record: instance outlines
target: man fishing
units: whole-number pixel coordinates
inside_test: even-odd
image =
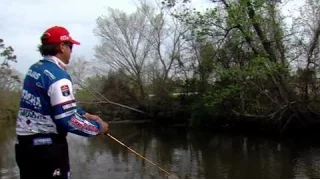
[[[68,148],[66,137],[68,132],[82,136],[88,137],[105,134],[108,130],[108,124],[99,117],[86,112],[77,106],[73,91],[72,81],[70,76],[66,71],[66,67],[69,62],[72,51],[73,45],[80,45],[79,42],[71,38],[67,29],[57,26],[47,29],[42,35],[39,50],[44,59],[37,62],[30,67],[24,81],[22,91],[19,110],[16,125],[17,142],[15,145],[16,161],[20,171],[20,178],[41,179],[61,178],[65,179],[70,177],[70,170]]]

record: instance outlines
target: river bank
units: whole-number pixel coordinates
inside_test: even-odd
[[[283,136],[315,136],[320,135],[320,122],[315,119],[304,119],[304,121],[300,121],[296,119],[292,119],[288,124],[284,124],[287,120],[274,120],[270,119],[237,117],[226,116],[214,117],[203,119],[198,119],[196,124],[192,124],[192,120],[190,118],[190,111],[189,114],[183,114],[183,113],[172,115],[172,117],[155,115],[153,118],[147,118],[141,119],[141,116],[137,116],[132,119],[121,119],[117,118],[113,119],[107,116],[100,116],[104,119],[110,124],[111,128],[115,124],[138,124],[147,126],[158,127],[170,127],[183,129],[190,130],[214,132],[219,132],[233,134],[243,134],[248,135],[280,137]],[[11,112],[9,117],[0,119],[0,131],[8,126],[13,127],[15,124],[15,119],[16,113]],[[282,121],[284,123],[278,123]]]
[[[200,120],[197,125],[192,125],[187,119],[181,120],[176,120],[169,118],[166,119],[162,118],[155,119],[151,122],[154,126],[175,127],[191,129],[198,131],[202,131],[217,132],[233,134],[240,134],[262,136],[279,137],[286,136],[290,137],[307,136],[315,136],[320,135],[320,122],[315,119],[306,119],[303,121],[295,119],[289,122],[286,120],[277,120],[257,118],[237,117],[215,117],[217,118],[204,119]]]

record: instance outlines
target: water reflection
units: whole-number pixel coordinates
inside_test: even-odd
[[[299,178],[320,178],[319,166],[320,164],[320,147],[318,142],[310,139],[308,141],[293,139],[278,140],[260,137],[236,136],[198,132],[192,132],[180,129],[174,129],[162,128],[156,129],[143,126],[123,124],[113,124],[111,134],[141,154],[165,169],[182,178]],[[96,137],[89,139],[70,134],[68,137],[72,172],[72,178],[155,178],[167,178],[164,173],[154,166],[139,157],[108,137]],[[18,178],[18,170],[15,164],[13,151],[14,135],[14,130],[7,130],[0,133],[0,178]]]

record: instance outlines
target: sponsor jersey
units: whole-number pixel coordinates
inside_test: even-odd
[[[44,59],[37,62],[30,67],[24,80],[16,126],[16,133],[19,135],[30,135],[40,133],[52,133],[65,135],[69,132],[83,136],[90,136],[97,135],[101,129],[101,125],[97,122],[83,118],[85,113],[82,109],[78,107],[73,92],[72,81],[70,75],[65,71],[63,63],[56,57],[45,57]]]

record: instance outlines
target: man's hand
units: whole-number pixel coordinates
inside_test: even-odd
[[[103,135],[107,133],[108,131],[109,126],[108,123],[104,122],[99,116],[90,114],[88,113],[87,112],[84,116],[85,118],[89,120],[93,120],[98,122],[102,125],[102,129],[100,133],[98,133]]]
[[[101,120],[97,120],[102,126],[101,132],[98,134],[102,135],[105,135],[108,131],[109,126],[108,123],[107,123],[100,119]]]
[[[85,116],[84,117],[89,120],[102,120],[99,116],[88,113],[87,113],[83,115]]]

